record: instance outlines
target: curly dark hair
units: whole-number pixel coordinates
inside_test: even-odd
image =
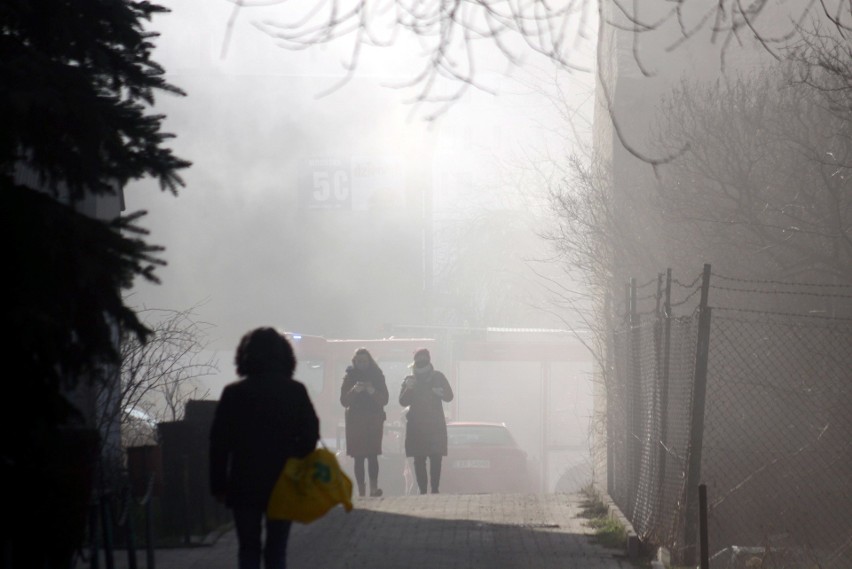
[[[272,327],[259,327],[244,334],[236,350],[235,363],[238,376],[243,377],[268,372],[279,372],[291,377],[296,367],[296,358],[291,345],[283,333]]]

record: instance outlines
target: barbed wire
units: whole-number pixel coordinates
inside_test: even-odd
[[[750,543],[760,541],[764,523],[785,511],[802,512],[804,516],[782,520],[792,541],[810,535],[810,528],[819,527],[820,545],[830,552],[849,547],[849,519],[831,516],[849,511],[850,500],[841,479],[831,473],[848,442],[852,426],[849,417],[836,415],[835,410],[847,408],[852,313],[838,310],[842,317],[831,317],[831,308],[811,311],[801,304],[848,304],[852,289],[840,286],[808,288],[809,284],[715,276],[706,285],[716,289],[710,296],[713,313],[709,333],[707,411],[700,434],[691,431],[691,406],[694,401],[694,364],[701,335],[697,318],[702,278],[661,291],[671,297],[655,320],[642,311],[641,332],[627,322],[619,326],[613,339],[613,361],[608,387],[607,427],[612,429],[612,454],[607,466],[614,483],[613,500],[626,511],[631,511],[634,528],[674,550],[681,545],[687,524],[683,496],[687,492],[685,471],[698,435],[707,454],[702,460],[702,475],[715,486],[711,529],[718,544],[731,544],[743,534]],[[662,318],[672,319],[672,344],[661,343],[659,335],[644,332],[649,324],[659,324]],[[819,490],[802,492],[783,505],[764,497],[784,494],[813,478]],[[826,301],[803,300],[794,294],[826,297]],[[652,309],[647,299],[633,308]],[[665,384],[661,370],[667,370],[669,380]],[[815,526],[817,515],[825,526]],[[812,509],[821,512],[810,519]],[[746,441],[741,432],[750,432]]]
[[[655,292],[647,295],[639,296],[636,299],[637,301],[644,300],[654,299],[658,298],[658,294]]]
[[[746,289],[713,285],[711,283],[710,288],[721,290],[736,292],[747,293],[775,294],[811,296],[831,298],[852,298],[852,294],[843,294],[823,293],[807,291],[785,291],[762,289]]]
[[[847,317],[815,314],[793,313],[769,311],[750,309],[727,307],[712,306],[713,311],[724,311],[750,313],[789,317],[798,317],[819,319],[841,321],[847,321],[852,322],[852,317]]]
[[[743,288],[711,284],[708,286],[712,289],[734,293],[751,294],[784,295],[839,299],[852,299],[852,293],[838,293],[797,290],[775,290],[763,288]],[[759,279],[751,279],[732,277],[716,273],[710,273],[715,277],[722,280],[741,283],[758,284],[768,284],[784,286],[813,287],[841,289],[852,289],[852,285],[840,284],[831,284],[800,282],[800,283]],[[814,314],[777,312],[719,306],[714,308],[720,310],[734,311],[790,317],[802,317],[833,320],[852,320],[852,318]],[[670,281],[679,287],[692,290],[689,294],[679,301],[670,302],[669,306],[673,308],[685,305],[696,295],[701,291],[699,284],[703,277],[703,273],[699,273],[691,283],[684,283],[674,278]],[[655,292],[636,297],[636,301],[661,300],[665,290],[655,290]],[[637,290],[659,282],[659,278],[653,278],[640,285],[636,285]],[[657,309],[652,310],[636,311],[638,315],[654,314]],[[624,318],[630,318],[625,306]]]
[[[676,307],[685,304],[702,289],[696,288],[681,301],[669,303],[671,307]]]
[[[780,281],[753,279],[748,279],[725,276],[711,271],[711,275],[717,278],[729,281],[756,284],[773,284],[785,286],[803,286],[814,287],[837,288],[847,288],[852,289],[852,284],[834,284],[816,283]]]
[[[672,279],[672,283],[685,288],[694,288],[700,282],[703,277],[703,273],[699,273],[697,277],[688,285],[680,282],[678,279]]]
[[[639,315],[656,315],[658,311],[655,309],[650,309],[642,311],[637,311],[636,314]]]

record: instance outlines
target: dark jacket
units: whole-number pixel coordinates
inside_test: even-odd
[[[291,457],[303,457],[315,449],[319,436],[319,420],[304,385],[279,373],[254,376],[231,383],[225,387],[216,409],[210,435],[210,483],[212,495],[225,494],[227,506],[266,506],[273,487],[287,459]]]
[[[399,398],[399,404],[407,408],[406,417],[405,450],[408,457],[441,455],[447,456],[447,429],[442,403],[452,401],[454,395],[449,383],[443,373],[432,370],[423,376],[408,375],[403,382]],[[436,394],[432,388],[440,388],[444,391],[442,397]]]
[[[348,366],[341,386],[340,403],[345,407],[346,445],[347,456],[363,456],[380,455],[382,451],[383,425],[386,418],[384,407],[388,404],[389,396],[384,375],[379,367],[364,370],[360,370],[353,366]],[[372,395],[366,390],[358,392],[354,387],[358,381],[371,384],[375,391]]]

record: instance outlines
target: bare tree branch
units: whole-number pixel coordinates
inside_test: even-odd
[[[722,262],[740,261],[741,265],[730,270],[746,274],[760,268],[779,277],[806,270],[835,276],[843,282],[852,282],[852,143],[850,119],[840,120],[833,108],[839,104],[844,91],[821,90],[813,86],[830,80],[822,71],[812,75],[810,84],[797,80],[802,67],[785,63],[759,76],[709,87],[703,84],[686,84],[674,91],[664,104],[663,120],[656,134],[661,147],[692,139],[691,151],[668,165],[659,180],[662,211],[672,230],[681,231],[683,244],[691,242]],[[691,229],[699,229],[698,240],[689,237]],[[737,251],[737,255],[724,254],[724,250]]]
[[[344,77],[320,95],[324,96],[338,89],[350,80],[359,63],[363,46],[378,47],[396,46],[403,35],[417,39],[422,46],[423,68],[401,83],[396,88],[414,88],[419,92],[409,101],[415,105],[434,104],[440,109],[428,115],[426,120],[432,120],[446,110],[448,104],[462,96],[468,86],[489,90],[476,79],[480,46],[489,41],[510,65],[518,65],[524,60],[509,39],[519,40],[526,49],[550,59],[567,71],[592,71],[575,56],[576,40],[587,36],[584,29],[589,19],[591,4],[588,0],[572,0],[556,6],[544,0],[530,2],[477,0],[451,0],[444,2],[424,2],[416,0],[326,0],[307,4],[300,9],[283,0],[264,2],[247,2],[243,0],[229,0],[235,5],[227,25],[221,54],[226,55],[237,13],[244,8],[269,8],[278,5],[280,17],[262,19],[253,25],[287,49],[299,50],[344,39],[348,36],[351,42],[350,55],[343,63]],[[461,85],[448,96],[440,92],[444,81]]]
[[[204,399],[208,394],[199,380],[218,371],[215,356],[205,352],[207,337],[212,325],[196,319],[195,312],[198,306],[183,310],[155,309],[139,309],[138,314],[151,331],[147,341],[142,341],[134,334],[122,334],[120,380],[104,385],[97,399],[102,402],[99,418],[102,425],[121,425],[123,444],[151,443],[152,424],[161,421],[172,421],[182,419],[185,403],[191,399]],[[106,402],[119,402],[111,406]]]

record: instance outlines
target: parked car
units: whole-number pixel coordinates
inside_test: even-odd
[[[526,452],[520,448],[508,427],[503,423],[479,422],[451,422],[447,424],[448,438],[448,454],[443,461],[440,492],[450,494],[505,493],[523,493],[532,492],[534,488]],[[413,466],[410,460],[406,464],[406,476],[409,493],[416,493],[416,486],[413,482]]]
[[[157,421],[144,411],[134,406],[127,406],[123,411],[120,428],[121,434],[121,443],[123,448],[138,446],[153,445],[157,445]]]

